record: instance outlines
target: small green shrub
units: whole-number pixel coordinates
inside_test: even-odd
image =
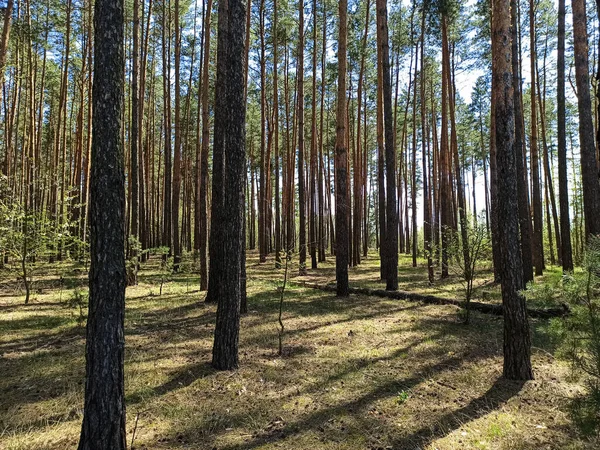
[[[590,237],[583,263],[585,271],[563,276],[562,282],[556,285],[550,284],[529,286],[525,293],[528,300],[535,300],[543,303],[552,301],[558,296],[568,303],[572,312],[564,321],[552,320],[549,330],[553,337],[561,339],[558,351],[558,355],[571,361],[574,372],[582,374],[587,392],[585,396],[575,399],[571,405],[572,418],[581,431],[587,434],[594,434],[600,432],[600,244],[600,237]]]

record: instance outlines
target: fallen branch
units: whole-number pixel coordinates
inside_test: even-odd
[[[446,305],[452,305],[462,308],[466,308],[466,303],[462,301],[438,297],[437,296],[420,294],[402,291],[388,291],[381,289],[358,288],[350,287],[349,292],[356,295],[376,296],[376,297],[400,300],[423,302],[427,304]],[[527,308],[528,315],[533,318],[544,318],[563,317],[569,315],[570,311],[569,307],[565,304],[561,304],[561,307],[541,309]],[[471,301],[469,306],[472,310],[487,314],[497,315],[499,316],[503,314],[503,309],[502,305],[491,304]],[[320,285],[312,283],[300,282],[299,284],[304,287],[329,292],[336,292],[336,286],[331,284],[327,285]]]

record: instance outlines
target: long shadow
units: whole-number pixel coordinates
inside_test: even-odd
[[[174,391],[188,387],[197,380],[216,373],[216,370],[211,366],[209,362],[201,362],[192,364],[186,365],[177,370],[169,380],[162,384],[152,389],[151,397],[159,397]],[[149,397],[147,394],[143,397],[134,392],[126,396],[126,400],[128,404],[133,405]]]
[[[404,449],[417,448],[424,448],[435,440],[450,434],[455,430],[463,426],[465,423],[473,421],[484,416],[494,410],[498,408],[520,392],[525,384],[525,381],[513,381],[507,380],[501,377],[497,379],[491,387],[481,396],[471,401],[464,407],[446,414],[435,420],[435,423],[421,428],[407,436],[393,441],[392,448]]]
[[[264,445],[271,444],[291,437],[295,435],[323,424],[335,416],[348,413],[360,417],[364,416],[366,408],[374,402],[394,396],[402,389],[409,390],[422,382],[426,378],[418,375],[403,379],[390,381],[376,386],[366,394],[356,399],[317,411],[300,420],[286,424],[283,428],[268,431],[257,435],[248,442],[243,444],[224,447],[223,450],[246,450],[258,448]],[[463,358],[451,357],[427,367],[421,373],[429,374],[445,372],[449,367],[459,366],[466,360]],[[392,447],[396,449],[405,447]]]

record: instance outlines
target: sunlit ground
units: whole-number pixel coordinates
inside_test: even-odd
[[[277,356],[277,315],[283,269],[276,270],[272,259],[260,266],[253,252],[248,261],[248,290],[249,314],[242,319],[239,371],[219,373],[209,367],[215,307],[203,304],[196,274],[183,274],[167,278],[159,297],[161,275],[155,259],[141,272],[139,285],[127,290],[126,349],[127,439],[132,448],[163,449],[243,449],[266,448],[303,449],[505,449],[570,449],[597,448],[600,443],[581,438],[567,416],[569,399],[582,393],[580,381],[571,375],[568,365],[555,359],[547,321],[532,320],[534,332],[533,362],[536,380],[522,384],[501,379],[502,318],[475,313],[469,326],[462,325],[458,308],[357,296],[345,299],[297,285],[295,260],[289,270],[295,281],[284,290],[284,356]],[[85,292],[85,269],[66,264],[44,269],[36,279],[31,304],[26,307],[15,273],[3,272],[0,287],[0,449],[57,449],[76,448],[82,415],[84,375],[84,332],[75,291]],[[457,278],[429,287],[423,266],[412,270],[409,259],[401,259],[400,289],[460,298],[462,286]],[[351,271],[351,283],[379,286],[377,261],[371,259]],[[491,284],[491,273],[484,269],[478,276],[477,300],[498,298],[499,289]],[[315,273],[309,270],[308,281],[331,282],[333,265],[331,261]]]

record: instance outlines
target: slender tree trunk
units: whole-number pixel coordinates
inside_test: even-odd
[[[279,103],[278,80],[279,61],[278,56],[278,35],[277,31],[278,23],[278,0],[273,0],[273,59],[274,63],[273,78],[273,109],[274,125],[275,169],[275,255],[277,268],[281,265],[281,228],[280,193],[280,162],[279,139]]]
[[[172,165],[171,142],[171,117],[170,48],[170,0],[164,0],[162,14],[162,45],[163,79],[163,94],[164,108],[163,112],[164,120],[164,163],[163,186],[163,216],[162,245],[169,248],[169,255],[172,251]]]
[[[205,302],[217,302],[222,296],[222,288],[227,282],[225,275],[226,267],[234,262],[225,259],[222,247],[224,241],[222,216],[225,211],[225,147],[226,127],[230,120],[227,115],[227,106],[224,101],[227,87],[226,81],[228,68],[228,31],[229,2],[234,0],[227,0],[218,2],[218,22],[217,63],[216,67],[217,75],[215,86],[213,155],[211,221],[210,231],[209,254],[210,266],[208,290]]]
[[[543,242],[543,223],[540,172],[539,163],[538,135],[537,128],[536,81],[536,61],[537,57],[535,33],[535,4],[534,0],[530,0],[530,38],[532,43],[530,52],[531,72],[531,133],[530,137],[531,149],[530,148],[532,183],[533,234],[533,260],[535,268],[535,273],[537,276],[542,275],[544,267]]]
[[[0,39],[0,86],[4,85],[6,61],[7,54],[10,36],[11,27],[12,23],[12,18],[14,6],[14,0],[8,0],[6,8],[4,12],[3,26],[2,31],[2,35]],[[3,89],[0,89],[0,104],[2,103],[3,97]]]
[[[299,32],[298,45],[297,76],[298,92],[297,96],[298,132],[298,197],[299,219],[299,273],[301,276],[306,274],[306,258],[307,254],[306,231],[306,211],[305,188],[304,137],[304,0],[298,0],[299,16]]]
[[[387,262],[386,253],[388,246],[383,244],[387,241],[386,202],[385,169],[385,156],[383,106],[383,84],[382,53],[381,46],[377,44],[377,53],[378,59],[377,70],[378,74],[377,83],[377,160],[378,209],[379,239],[380,261],[380,277],[382,281],[386,279],[387,275]],[[377,12],[377,26],[379,30],[379,16]],[[376,8],[380,8],[377,3]]]
[[[560,216],[560,225],[562,249],[562,266],[564,272],[571,272],[574,270],[571,240],[571,228],[568,186],[567,163],[566,132],[566,110],[565,87],[565,31],[566,13],[565,0],[559,0],[558,13],[558,44],[557,67],[557,129],[558,143],[557,141],[559,190]]]

